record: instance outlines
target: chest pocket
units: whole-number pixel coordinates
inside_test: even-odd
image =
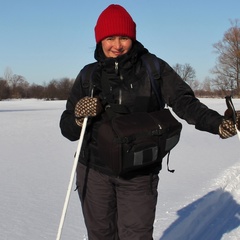
[[[151,96],[151,83],[148,77],[148,75],[144,69],[142,69],[141,73],[138,74],[141,76],[139,76],[137,81],[132,83],[132,90],[130,94],[132,93],[132,97],[126,97],[126,99],[130,99],[131,100],[127,103],[131,112],[141,112],[148,111],[149,107],[150,100]]]
[[[148,111],[151,94],[151,82],[145,69],[141,67],[141,72],[136,74],[135,72],[124,74],[119,76],[115,75],[115,79],[114,77],[109,78],[109,75],[103,72],[101,80],[102,84],[103,95],[105,96],[107,104],[117,113],[127,113],[125,112],[119,112],[119,105],[124,106],[129,110],[126,112],[139,112]]]

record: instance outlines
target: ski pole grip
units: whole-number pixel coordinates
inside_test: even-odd
[[[236,124],[236,116],[237,116],[234,106],[232,102],[232,97],[231,96],[227,96],[225,97],[226,101],[227,108],[231,110],[232,112],[232,116],[234,124]]]

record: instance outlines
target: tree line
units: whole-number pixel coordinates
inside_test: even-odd
[[[222,40],[221,40],[213,45],[214,51],[217,55],[217,59],[216,64],[210,71],[214,77],[208,77],[202,82],[198,81],[196,77],[196,70],[189,64],[175,64],[173,68],[182,78],[185,81],[190,85],[197,97],[223,97],[227,95],[232,95],[236,97],[240,97],[240,32],[239,19],[234,20],[230,20],[231,26],[224,34]],[[28,83],[22,75],[12,74],[11,68],[7,68],[4,73],[4,77],[0,78],[0,100],[11,98],[34,98],[50,100],[58,99],[61,100],[66,100],[74,82],[74,79],[64,78],[51,80],[48,84],[40,85]]]
[[[12,98],[17,99],[29,98],[33,98],[49,100],[66,100],[68,96],[74,82],[74,79],[65,78],[59,79],[55,79],[51,80],[48,84],[40,85],[34,83],[30,84],[25,80],[23,76],[13,74],[9,80],[3,79],[5,78],[0,78],[0,100]]]

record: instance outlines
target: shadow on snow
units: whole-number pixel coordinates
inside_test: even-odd
[[[165,230],[160,240],[220,240],[224,234],[229,232],[235,229],[240,226],[240,205],[235,201],[230,193],[222,189],[218,189],[209,193],[196,201],[181,209],[177,213],[179,216],[177,220],[170,225],[168,229]]]

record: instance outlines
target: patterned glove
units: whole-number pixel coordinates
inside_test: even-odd
[[[88,116],[89,117],[94,117],[98,115],[102,110],[102,106],[98,98],[88,97],[84,97],[78,101],[75,107],[75,113],[76,123],[81,127],[83,123],[84,117]]]
[[[232,118],[233,115],[230,109],[227,109],[224,115],[225,117],[225,118],[222,122],[219,127],[219,134],[222,139],[225,139],[233,136],[237,134],[236,128]],[[240,111],[236,111],[236,123],[237,129],[239,129],[240,131]]]

